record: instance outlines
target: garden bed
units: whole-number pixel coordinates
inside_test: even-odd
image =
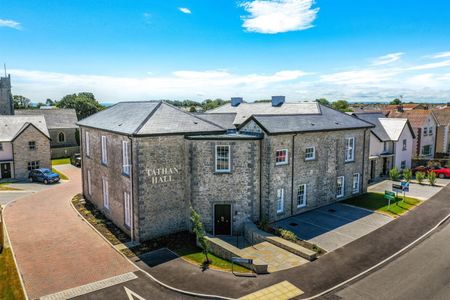
[[[13,257],[12,253],[11,248],[5,248],[0,254],[0,299],[9,300],[18,300],[25,299],[19,277]]]

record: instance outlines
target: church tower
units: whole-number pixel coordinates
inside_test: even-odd
[[[14,108],[12,95],[11,90],[11,82],[10,75],[7,76],[9,77],[0,77],[0,115],[14,115]]]

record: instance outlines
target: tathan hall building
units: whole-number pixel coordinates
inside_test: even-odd
[[[189,228],[189,206],[193,207],[201,215],[207,232],[218,235],[227,235],[241,233],[244,222],[264,220],[271,222],[365,192],[367,188],[369,141],[371,124],[314,102],[294,103],[284,103],[284,97],[274,97],[271,103],[243,103],[242,98],[233,98],[231,103],[210,112],[202,114],[193,114],[182,111],[163,102],[122,102],[77,123],[81,128],[83,164],[82,168],[84,196],[103,210],[107,217],[137,240],[146,240]]]

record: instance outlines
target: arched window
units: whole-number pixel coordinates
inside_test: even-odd
[[[59,142],[65,142],[65,134],[62,132],[61,131],[58,135],[58,138]]]

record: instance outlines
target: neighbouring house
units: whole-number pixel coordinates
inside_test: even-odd
[[[30,170],[40,168],[51,168],[50,149],[50,139],[44,116],[0,116],[0,179],[7,179],[11,178],[20,179],[27,179]]]
[[[396,111],[392,111],[389,115],[389,118],[406,118],[410,123],[414,131],[415,138],[413,148],[412,150],[413,160],[417,159],[422,160],[428,160],[433,159],[435,155],[436,145],[436,137],[437,121],[435,116],[432,110],[418,110],[412,110],[400,112]]]
[[[356,117],[376,126],[371,129],[370,142],[370,150],[369,161],[370,167],[369,176],[369,180],[375,180],[381,177],[388,175],[389,170],[395,167],[400,171],[406,168],[411,168],[412,158],[412,151],[415,137],[413,129],[407,119],[403,118],[385,118],[384,114],[379,112],[372,113],[352,113]]]
[[[51,140],[50,146],[51,148],[51,157],[56,158],[67,157],[71,156],[75,153],[79,153],[79,141],[77,140],[78,130],[76,123],[78,121],[76,113],[74,109],[64,109],[53,108],[49,109],[21,109],[15,110],[15,115],[41,115],[45,118],[50,136]]]
[[[401,103],[403,104],[393,105],[387,105],[382,108],[383,111],[391,111],[395,110],[400,111],[421,110],[425,110],[428,109],[428,105],[424,104],[410,103]]]
[[[78,122],[81,138],[83,192],[86,199],[102,210],[107,217],[134,239],[142,241],[190,228],[189,208],[193,207],[201,216],[207,232],[217,235],[228,235],[242,233],[244,222],[274,221],[363,193],[367,190],[369,143],[371,124],[314,102],[296,103],[285,103],[284,97],[273,97],[272,102],[251,104],[243,103],[242,98],[233,98],[232,102],[209,113],[193,114],[178,109],[164,102],[125,102],[119,103]]]
[[[445,157],[450,155],[450,137],[449,139],[450,131],[450,108],[446,108],[442,109],[437,109],[432,111],[435,116],[437,121],[436,140],[436,155],[441,157]]]

